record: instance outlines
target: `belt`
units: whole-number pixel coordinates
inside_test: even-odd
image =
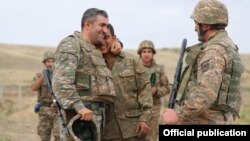
[[[101,108],[105,108],[105,103],[103,102],[87,102],[83,104],[85,105],[85,107],[92,110],[99,110]]]

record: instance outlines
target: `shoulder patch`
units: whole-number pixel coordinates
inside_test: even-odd
[[[211,65],[210,66],[210,61],[208,60],[204,62],[201,64],[201,71],[204,72],[205,72],[210,69]]]

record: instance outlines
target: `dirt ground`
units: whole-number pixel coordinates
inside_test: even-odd
[[[39,137],[36,132],[36,129],[38,121],[38,117],[33,111],[33,107],[36,101],[36,97],[32,97],[19,98],[13,97],[2,97],[0,100],[0,141],[39,141]]]

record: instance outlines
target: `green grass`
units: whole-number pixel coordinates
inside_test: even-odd
[[[240,117],[239,121],[242,123],[250,124],[250,113],[249,115],[250,111],[250,106],[248,105],[244,105],[243,103],[243,106],[241,108]]]
[[[0,141],[12,141],[12,138],[10,136],[0,133]]]

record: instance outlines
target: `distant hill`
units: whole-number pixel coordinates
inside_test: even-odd
[[[55,47],[28,46],[24,45],[1,44],[0,44],[0,81],[7,83],[32,82],[31,81],[36,72],[39,72],[43,68],[42,59],[44,52],[49,50],[54,51],[55,51]],[[165,68],[165,71],[170,80],[171,81],[172,81],[175,69],[179,55],[179,49],[177,48],[162,48],[157,50],[157,54],[155,56],[156,61],[160,64],[163,64]],[[248,54],[244,54],[243,53],[242,58],[245,64],[247,70],[246,72],[250,73],[248,70],[250,70],[250,66],[247,60],[250,60],[250,55]],[[133,54],[137,55],[136,50],[124,50]]]
[[[0,44],[0,81],[2,81],[5,83],[10,83],[14,84],[22,82],[28,83],[31,82],[36,72],[40,72],[43,67],[42,59],[44,52],[49,50],[53,51],[57,48],[50,47],[32,46],[20,45],[4,44]],[[157,55],[156,53],[156,58],[158,62],[165,65],[166,71],[168,73],[172,74],[174,70],[178,56],[178,49],[166,49],[168,48],[159,50],[158,51]],[[135,50],[125,50],[133,54],[137,55]]]
[[[42,59],[44,52],[49,50],[54,51],[55,51],[56,47],[50,47],[32,46],[22,45],[4,44],[0,44],[0,81],[7,83],[9,83],[31,82],[31,81],[36,72],[39,72],[43,68]],[[179,55],[179,49],[177,48],[169,48],[165,47],[167,48],[162,48],[157,50],[157,55],[156,53],[155,58],[159,64],[163,64],[165,68],[165,71],[170,80],[171,81],[172,81],[175,69]],[[250,71],[250,65],[246,65],[249,64],[247,60],[250,60],[250,55],[248,54],[243,54],[242,57],[243,60],[247,69],[247,73],[249,69]],[[137,55],[136,50],[124,50],[133,54]]]
[[[0,81],[2,81],[5,83],[15,83],[26,82],[30,82],[37,71],[39,71],[43,68],[42,59],[43,53],[48,50],[54,51],[56,49],[54,48],[46,47],[30,46],[20,45],[0,44]]]
[[[0,62],[1,66],[0,69],[19,69],[24,70],[22,69],[32,70],[36,70],[40,67],[41,67],[42,56],[45,51],[49,50],[53,51],[56,49],[54,48],[44,47],[30,46],[18,45],[0,44],[0,50],[1,48],[0,57]]]

